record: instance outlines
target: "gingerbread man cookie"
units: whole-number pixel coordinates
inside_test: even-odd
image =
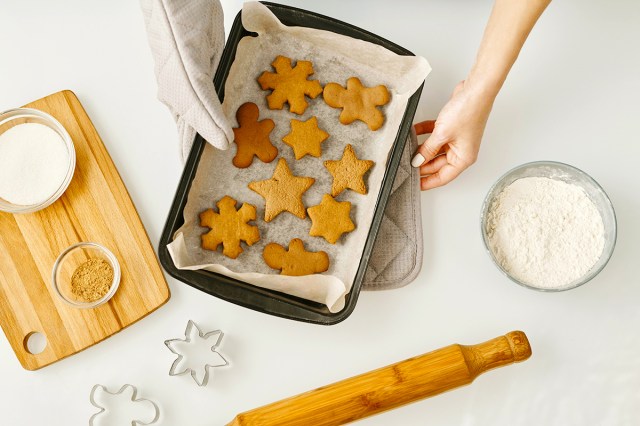
[[[263,257],[267,265],[272,268],[281,270],[280,275],[301,276],[324,272],[329,268],[329,258],[326,252],[322,251],[317,252],[313,252],[305,250],[303,241],[297,238],[290,241],[288,249],[276,243],[270,243],[264,248]]]
[[[312,63],[308,61],[299,60],[294,68],[291,64],[291,59],[283,56],[278,56],[272,63],[275,73],[267,71],[263,72],[257,80],[263,90],[272,89],[272,93],[266,97],[270,109],[276,109],[281,110],[286,102],[289,104],[289,111],[296,114],[303,114],[308,105],[305,95],[313,99],[317,97],[323,90],[321,84],[316,80],[308,80],[307,78],[314,73]]]
[[[291,120],[291,132],[282,138],[283,142],[292,147],[297,161],[308,154],[315,157],[320,157],[322,152],[321,145],[329,136],[328,133],[319,128],[317,118],[315,116],[304,122],[294,119]]]
[[[386,87],[382,85],[370,88],[363,86],[360,80],[356,77],[352,77],[347,80],[346,89],[337,83],[329,83],[325,86],[323,96],[326,103],[330,106],[336,108],[342,108],[339,121],[343,124],[350,124],[356,120],[360,120],[367,124],[370,130],[374,131],[382,127],[384,120],[384,116],[377,106],[381,106],[387,104],[390,99],[390,94]]]
[[[344,150],[341,160],[328,160],[323,163],[333,177],[332,190],[332,196],[335,197],[341,193],[344,189],[351,189],[360,194],[367,194],[367,189],[364,180],[364,175],[375,163],[370,160],[359,160],[356,156],[352,146],[348,143]]]
[[[236,210],[236,200],[228,196],[224,196],[217,204],[219,212],[217,213],[210,209],[205,211],[200,214],[200,226],[212,228],[208,232],[202,235],[202,248],[209,250],[216,251],[219,245],[223,244],[223,254],[228,257],[235,259],[243,252],[240,241],[244,241],[247,245],[251,246],[260,239],[258,227],[248,224],[248,222],[256,219],[256,208],[252,205],[244,203],[239,210]]]
[[[256,181],[249,183],[248,187],[255,192],[261,195],[265,200],[265,221],[269,222],[282,212],[287,211],[302,219],[306,217],[305,207],[302,201],[302,196],[316,180],[310,177],[302,177],[294,176],[290,170],[285,159],[281,158],[278,162],[272,178],[262,181]]]
[[[274,160],[278,154],[278,149],[270,142],[269,135],[275,126],[273,120],[269,119],[258,121],[259,115],[258,105],[248,102],[240,106],[236,114],[239,127],[233,129],[234,135],[234,141],[237,146],[237,152],[232,161],[233,165],[239,168],[247,168],[252,164],[254,156],[258,157],[263,162],[268,163]]]
[[[342,235],[355,230],[355,225],[350,218],[351,204],[349,201],[339,202],[328,194],[325,194],[320,204],[309,208],[308,213],[312,223],[309,235],[322,237],[331,244],[335,244]]]

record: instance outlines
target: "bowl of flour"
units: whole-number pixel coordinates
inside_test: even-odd
[[[67,188],[74,174],[76,161],[75,149],[71,138],[66,130],[55,118],[39,110],[27,108],[17,108],[0,113],[0,211],[12,213],[31,213],[45,208],[57,200]]]
[[[501,177],[490,189],[483,203],[481,217],[481,227],[484,244],[493,261],[504,274],[513,281],[525,287],[541,291],[553,292],[573,289],[591,280],[605,267],[614,250],[617,232],[616,216],[611,202],[599,184],[584,172],[572,166],[557,162],[542,161],[524,164],[511,170]]]

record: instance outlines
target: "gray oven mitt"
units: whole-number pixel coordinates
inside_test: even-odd
[[[219,149],[227,149],[233,138],[233,132],[220,104],[213,82],[214,74],[224,47],[224,24],[222,7],[218,0],[140,0],[146,26],[149,44],[154,58],[159,100],[168,107],[176,120],[180,142],[182,162],[186,161],[197,132],[208,142]]]
[[[412,282],[420,271],[422,265],[423,251],[423,240],[421,214],[421,198],[419,169],[410,166],[411,158],[418,145],[417,138],[413,130],[408,137],[406,143],[390,195],[373,249],[362,286],[362,290],[382,290],[402,287]]]
[[[226,149],[234,138],[232,129],[224,114],[212,80],[224,47],[224,25],[222,8],[218,0],[140,0],[147,30],[149,44],[154,58],[159,100],[169,107],[177,123],[183,163],[187,159],[197,132],[207,141],[217,148]],[[419,170],[410,166],[411,155],[417,147],[417,140],[413,134],[408,139],[379,232],[372,253],[362,286],[362,290],[380,290],[400,287],[413,281],[420,270],[422,262],[422,233],[420,209]]]

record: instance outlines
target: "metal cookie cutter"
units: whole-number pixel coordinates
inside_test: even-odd
[[[136,398],[137,390],[135,386],[128,384],[123,385],[118,391],[114,393],[109,391],[104,385],[96,384],[92,389],[90,395],[90,401],[93,406],[100,409],[100,411],[92,415],[89,421],[90,426],[121,424],[129,424],[132,426],[145,426],[153,424],[159,419],[160,411],[158,405],[154,402],[148,399]],[[132,414],[131,404],[135,404],[138,408],[142,408],[139,404],[144,404],[147,406],[146,411],[154,410],[153,417],[149,415],[142,418],[148,417],[152,419],[146,422],[131,418],[140,416],[137,414]],[[122,401],[126,401],[126,407]]]
[[[228,362],[216,349],[220,344],[224,333],[218,329],[207,333],[203,333],[195,322],[189,319],[185,332],[185,339],[174,339],[165,341],[165,344],[173,354],[179,355],[173,363],[169,372],[170,376],[182,375],[189,373],[196,383],[200,386],[206,386],[209,379],[209,371],[210,367],[229,366]],[[188,350],[202,346],[206,341],[207,351],[202,351],[194,356],[187,354]],[[194,362],[192,358],[197,358],[198,362]]]

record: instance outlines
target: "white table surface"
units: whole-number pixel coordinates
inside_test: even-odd
[[[400,290],[362,294],[354,313],[340,325],[325,327],[279,319],[229,304],[168,278],[173,295],[168,304],[144,320],[88,350],[36,372],[23,371],[5,337],[0,338],[0,425],[84,425],[95,410],[89,403],[89,391],[96,382],[116,389],[126,382],[139,386],[141,395],[159,402],[162,425],[226,424],[239,412],[453,343],[477,343],[518,328],[527,332],[535,353],[529,361],[487,373],[470,386],[361,421],[368,425],[636,425],[640,420],[640,280],[638,271],[640,230],[640,179],[638,175],[640,106],[640,4],[636,1],[598,2],[554,1],[534,30],[494,106],[478,163],[447,187],[422,194],[425,249],[423,270],[415,282]],[[157,101],[153,67],[138,1],[39,1],[3,1],[0,10],[0,37],[3,41],[0,68],[0,110],[13,108],[61,89],[71,89],[79,96],[118,167],[154,245],[158,242],[181,172],[174,124],[166,108]],[[479,209],[485,193],[498,176],[517,164],[544,159],[566,162],[585,170],[605,188],[616,209],[619,227],[617,248],[607,268],[588,285],[562,294],[542,294],[516,286],[501,275],[484,251],[479,230]],[[415,120],[433,118],[471,66],[492,2],[426,0],[407,2],[326,0],[302,5],[370,30],[428,58],[432,67]],[[227,333],[221,350],[232,362],[230,369],[216,369],[208,388],[199,388],[187,377],[167,376],[174,357],[163,344],[165,339],[182,336],[188,319],[193,319],[207,329],[221,328]],[[224,2],[227,31],[242,2],[228,0]]]

